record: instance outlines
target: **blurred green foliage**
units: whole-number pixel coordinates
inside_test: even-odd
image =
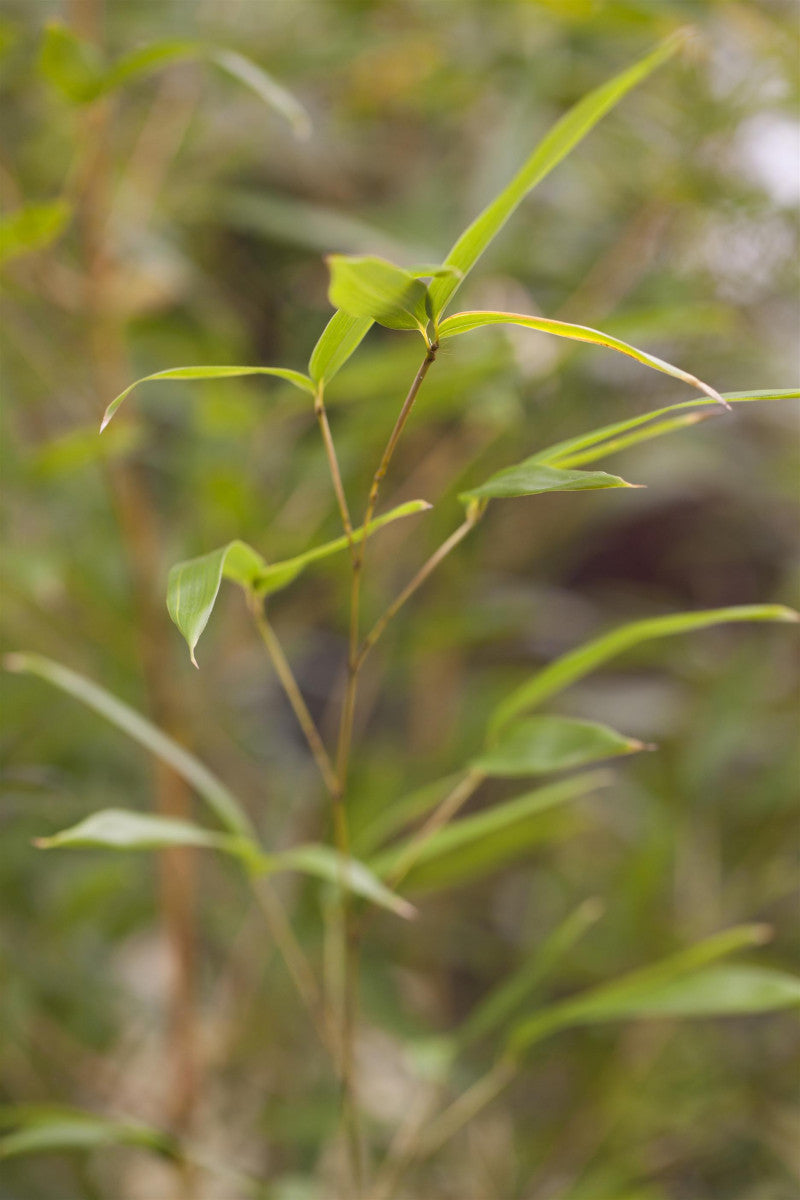
[[[147,385],[101,439],[95,435],[104,406],[131,380],[184,362],[304,365],[329,313],[324,252],[385,255],[404,264],[436,261],[565,108],[682,22],[697,25],[696,41],[623,103],[528,200],[464,286],[464,307],[503,308],[600,326],[696,373],[722,391],[791,386],[796,369],[797,31],[792,0],[416,0],[336,0],[71,3],[4,3],[0,33],[5,144],[0,157],[0,198],[21,246],[2,267],[3,644],[59,659],[167,722],[241,797],[271,847],[329,835],[327,811],[305,747],[235,593],[222,595],[196,675],[163,607],[171,564],[241,537],[274,563],[340,533],[324,456],[311,408],[286,384],[255,378]],[[618,768],[612,785],[564,809],[527,817],[493,853],[479,844],[419,869],[422,921],[375,917],[363,951],[359,1060],[372,1143],[386,1147],[426,1073],[436,1078],[436,1045],[591,896],[604,913],[539,985],[539,1001],[570,995],[741,921],[767,921],[776,933],[758,961],[787,968],[797,953],[795,678],[786,627],[734,626],[644,647],[565,693],[558,708],[660,746]],[[357,717],[351,804],[356,843],[429,784],[473,758],[491,709],[535,667],[619,621],[697,607],[793,600],[797,444],[794,405],[751,405],[612,458],[608,468],[649,488],[495,501],[477,532],[443,565],[371,655]],[[105,807],[152,808],[154,773],[137,746],[38,680],[4,677],[0,1096],[4,1102],[68,1104],[164,1126],[174,1112],[168,998],[175,988],[161,910],[170,881],[148,857],[35,852],[30,842]],[[798,1187],[792,1106],[798,1047],[796,1022],[778,1016],[566,1030],[544,1044],[512,1087],[407,1183],[404,1195],[447,1200],[791,1200]],[[269,1180],[273,1200],[325,1200],[338,1103],[335,1085],[233,869],[204,856],[194,864],[194,1081],[188,1130],[205,1156]],[[460,519],[458,493],[559,438],[687,397],[680,384],[603,351],[500,328],[445,343],[393,464],[385,506],[424,496],[435,508],[374,538],[364,584],[366,619],[372,620]],[[245,52],[302,101],[314,127],[306,142],[249,90],[199,61],[174,62],[89,106],[51,86],[41,61],[48,18],[102,41],[110,61],[164,38]],[[331,419],[348,494],[363,496],[420,353],[403,335],[376,327],[330,388]],[[329,737],[338,716],[347,633],[347,575],[332,557],[269,603],[317,723]],[[9,1162],[0,1194],[12,1198],[233,1196],[243,1184],[204,1173],[189,1181],[127,1149]],[[293,880],[285,893],[302,944],[318,959],[320,887]],[[469,1087],[492,1062],[492,1040],[475,1037],[460,1059],[443,1099]],[[475,811],[518,794],[511,780],[489,783]]]

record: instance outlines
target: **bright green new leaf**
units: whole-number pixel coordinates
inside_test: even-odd
[[[428,288],[412,274],[383,259],[374,256],[358,257],[331,254],[327,259],[331,277],[328,295],[332,304],[355,317],[371,319],[389,328],[401,330],[419,330],[425,335],[428,319]]]
[[[107,68],[103,58],[96,46],[77,37],[73,32],[60,22],[52,21],[46,25],[41,49],[39,64],[42,76],[68,100],[74,103],[85,103],[101,95]]]
[[[595,490],[624,487],[628,488],[640,486],[631,484],[619,477],[605,472],[566,470],[541,464],[534,458],[529,458],[520,463],[499,471],[483,484],[460,494],[458,499],[467,505],[474,500],[493,498],[510,498],[552,492]]]
[[[196,758],[140,714],[98,685],[58,663],[37,654],[14,653],[6,656],[4,666],[11,671],[35,675],[74,697],[110,722],[175,771],[206,801],[223,826],[234,834],[247,838],[253,835],[253,827],[241,804],[224,784]]]
[[[0,264],[22,255],[45,248],[56,240],[64,230],[72,214],[72,206],[66,200],[57,200],[49,203],[26,205],[2,216],[0,220]]]
[[[715,961],[745,947],[763,942],[768,933],[765,927],[750,925],[725,931],[640,971],[636,971],[543,1010],[520,1025],[513,1033],[509,1045],[512,1052],[519,1053],[546,1035],[572,1026],[624,1019],[643,1019],[657,1017],[693,1017],[735,1015],[768,1011],[800,1005],[800,979],[776,970],[746,966],[716,966]]]
[[[351,539],[343,535],[327,543],[314,547],[292,558],[269,565],[255,550],[240,541],[235,540],[209,553],[175,565],[168,575],[167,606],[170,616],[186,640],[189,647],[192,662],[197,666],[194,652],[198,641],[206,626],[216,601],[222,579],[226,578],[238,584],[247,591],[263,597],[281,589],[293,581],[311,563],[347,549]],[[368,534],[394,521],[431,508],[425,500],[408,501],[369,523]],[[358,543],[364,539],[365,531],[363,526],[353,532],[351,541]]]
[[[338,309],[329,321],[313,350],[309,362],[309,376],[318,385],[324,385],[331,380],[357,348],[374,322],[370,317],[357,317]]]
[[[696,612],[673,614],[642,620],[625,625],[579,647],[556,660],[515,691],[497,708],[492,721],[492,730],[497,731],[520,713],[536,706],[581,678],[609,659],[642,642],[731,622],[748,621],[799,621],[800,616],[791,609],[780,605],[748,605]]]
[[[285,380],[300,389],[313,395],[315,390],[314,385],[308,377],[302,373],[291,369],[263,367],[219,366],[199,366],[167,369],[144,377],[131,384],[110,403],[106,409],[100,427],[101,432],[105,429],[128,395],[141,384],[149,381],[188,380],[202,380],[259,375],[269,375]]]
[[[695,387],[724,406],[726,402],[715,390],[694,376],[657,357],[630,345],[604,332],[588,327],[551,319],[520,314],[491,311],[472,311],[457,314],[445,319],[438,328],[439,340],[461,334],[487,325],[502,324],[512,324],[576,341],[586,342],[612,349],[660,372],[671,376]]]
[[[558,716],[538,716],[519,721],[508,728],[498,741],[469,765],[473,769],[498,778],[532,774],[541,774],[577,767],[606,758],[631,754],[647,748],[643,742],[623,736],[604,724]]]
[[[686,37],[679,32],[657,46],[654,50],[621,73],[588,94],[558,121],[539,144],[522,168],[509,184],[472,223],[457,241],[446,258],[444,265],[456,268],[460,275],[433,280],[430,290],[434,314],[437,318],[454,294],[460,283],[524,198],[582,139],[606,113],[636,85],[678,50]]]
[[[111,1120],[78,1110],[53,1106],[7,1106],[0,1113],[0,1125],[13,1131],[0,1138],[0,1161],[31,1154],[95,1149],[114,1146],[129,1146],[151,1151],[160,1156],[176,1160],[180,1158],[180,1152],[174,1140],[166,1134],[137,1122]]]
[[[571,468],[596,459],[614,450],[624,448],[618,435],[625,435],[661,417],[684,410],[705,409],[700,414],[688,413],[684,419],[688,423],[690,418],[701,418],[711,412],[717,413],[717,408],[709,409],[709,400],[693,399],[661,408],[601,427],[578,436],[567,439],[538,452],[529,460],[554,466]],[[800,398],[800,388],[778,390],[774,389],[754,392],[732,392],[722,394],[722,398],[730,405],[753,402]],[[666,421],[650,430],[642,430],[643,436],[651,437],[669,431],[673,426]],[[677,420],[673,428],[679,428]],[[623,445],[633,444],[627,441]]]
[[[329,846],[314,843],[296,847],[273,856],[274,870],[288,869],[297,870],[317,876],[334,884],[343,886],[348,890],[406,919],[411,919],[417,915],[414,906],[385,886],[371,867],[356,859],[343,856]]]

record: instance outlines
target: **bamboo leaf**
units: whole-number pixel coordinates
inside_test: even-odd
[[[105,809],[92,814],[74,826],[50,836],[36,839],[35,844],[42,849],[70,847],[77,848],[102,848],[124,850],[158,850],[173,847],[188,846],[218,850],[249,859],[261,856],[260,846],[254,840],[208,830],[191,821],[121,809]]]
[[[78,1110],[53,1106],[21,1106],[7,1106],[0,1111],[0,1125],[13,1131],[0,1138],[0,1161],[26,1155],[77,1150],[92,1150],[105,1147],[125,1145],[151,1151],[160,1156],[176,1160],[181,1157],[176,1143],[170,1136],[138,1122],[111,1120]]]
[[[671,364],[599,330],[562,321],[522,314],[491,311],[474,311],[456,314],[444,320],[438,328],[439,339],[455,336],[487,325],[502,324],[512,324],[576,341],[585,342],[612,349],[660,372],[671,376],[697,388],[711,398],[726,407],[726,403],[718,392],[694,376]]]
[[[101,94],[106,71],[106,64],[96,46],[79,38],[63,24],[57,21],[49,21],[45,28],[40,54],[39,68],[44,78],[66,99],[74,103],[86,103]]]
[[[579,647],[554,661],[516,690],[497,707],[490,727],[495,733],[522,712],[531,709],[592,671],[609,659],[643,642],[731,622],[750,621],[799,621],[800,616],[791,609],[780,605],[748,605],[696,612],[665,615],[627,624]]]
[[[329,298],[332,304],[355,317],[373,320],[389,328],[403,330],[419,330],[425,335],[428,319],[428,288],[412,274],[383,259],[372,256],[359,257],[339,255],[329,255],[327,261],[331,275]]]
[[[662,961],[544,1009],[517,1027],[512,1034],[509,1044],[512,1053],[524,1052],[535,1042],[557,1030],[580,1025],[617,1020],[660,1017],[693,1017],[734,1015],[762,1012],[800,1005],[800,979],[776,970],[747,966],[716,966],[717,960],[745,947],[762,943],[770,933],[764,926],[750,925],[735,928],[714,936]]]
[[[469,764],[471,768],[491,776],[502,777],[547,773],[577,767],[606,758],[626,755],[650,748],[640,741],[625,737],[606,725],[559,716],[539,716],[520,721],[512,725],[493,746]]]
[[[309,844],[290,849],[274,856],[275,869],[292,869],[311,874],[337,885],[343,885],[350,891],[406,919],[411,919],[416,916],[416,909],[408,901],[397,895],[384,885],[372,868],[356,859],[343,856],[331,847],[321,844]]]
[[[570,468],[594,460],[623,446],[618,437],[660,418],[686,410],[703,409],[701,413],[687,413],[683,419],[688,425],[690,418],[698,419],[717,411],[716,407],[709,409],[710,401],[703,399],[693,399],[661,408],[601,427],[581,435],[567,439],[536,453],[527,461],[565,468]],[[722,398],[730,405],[745,403],[800,398],[800,388],[747,392],[731,392],[722,394]],[[643,437],[652,437],[679,427],[677,418],[673,427],[666,421],[652,431],[645,429],[642,433]],[[626,441],[625,445],[633,443]]]
[[[434,280],[430,289],[434,315],[438,317],[454,294],[459,285],[524,198],[590,131],[606,113],[618,103],[630,90],[675,53],[685,41],[685,34],[681,31],[657,46],[648,54],[583,98],[558,121],[539,144],[511,182],[472,223],[459,238],[447,256],[444,265],[455,268],[460,275]]]
[[[260,375],[266,375],[276,377],[291,383],[296,387],[313,395],[315,390],[312,381],[302,373],[291,369],[263,367],[225,366],[198,366],[173,368],[151,374],[132,383],[109,404],[105,411],[100,428],[101,432],[106,428],[128,395],[139,385],[150,381],[203,380]]]
[[[72,206],[66,201],[61,199],[46,203],[25,205],[0,217],[0,264],[22,255],[45,248],[55,241],[61,235],[72,215]]]
[[[4,665],[10,671],[35,675],[77,699],[125,733],[186,780],[207,803],[222,825],[234,834],[246,837],[253,836],[253,827],[242,806],[230,790],[206,767],[183,747],[165,734],[144,717],[105,689],[58,663],[37,654],[15,653],[5,656]]]
[[[459,500],[468,506],[473,500],[516,497],[553,492],[578,491],[640,486],[628,482],[617,476],[603,472],[567,470],[541,464],[534,456],[518,464],[499,471],[483,484],[459,494]]]
[[[341,310],[337,310],[330,319],[312,352],[309,362],[309,376],[318,385],[323,385],[329,382],[346,362],[361,342],[373,323],[370,317],[355,317]]]
[[[199,55],[206,58],[230,76],[247,86],[271,108],[287,120],[296,136],[305,140],[311,134],[311,122],[307,111],[294,95],[262,67],[246,56],[230,49],[211,47],[198,48]]]

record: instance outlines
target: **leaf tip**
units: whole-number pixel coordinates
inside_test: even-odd
[[[99,433],[102,433],[107,427],[114,415],[109,406],[104,413],[100,426]]]
[[[191,662],[195,668],[199,670],[199,665],[196,659],[195,650],[195,646],[190,646],[190,658]]]
[[[419,914],[418,909],[407,900],[398,897],[395,901],[394,906],[394,911],[401,917],[407,920],[413,920],[417,918]]]

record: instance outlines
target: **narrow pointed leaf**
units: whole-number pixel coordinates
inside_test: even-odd
[[[558,716],[538,716],[517,722],[508,728],[498,741],[470,764],[471,768],[491,776],[502,777],[547,773],[581,766],[607,758],[635,753],[647,748],[644,743],[621,735],[607,725]]]
[[[309,844],[290,849],[274,856],[274,870],[291,869],[311,874],[337,885],[342,884],[348,890],[406,919],[411,919],[417,914],[414,906],[385,886],[370,867],[356,859],[342,856],[334,849],[322,844]]]
[[[330,255],[327,260],[331,275],[329,298],[332,304],[355,317],[371,319],[389,328],[403,330],[426,330],[428,318],[427,309],[428,288],[410,273],[383,259],[374,256],[358,257]]]
[[[467,505],[473,500],[516,497],[553,492],[578,491],[637,487],[619,477],[605,472],[566,470],[542,464],[534,458],[529,458],[518,464],[502,470],[491,477],[485,483],[460,494],[458,499]]]
[[[45,248],[56,240],[64,230],[72,214],[71,205],[62,199],[46,203],[26,205],[2,216],[0,220],[0,264],[22,255]]]
[[[511,182],[466,229],[448,254],[444,265],[456,268],[460,275],[435,279],[430,289],[434,312],[438,316],[455,293],[460,283],[524,198],[630,90],[675,53],[685,41],[685,35],[680,32],[659,45],[651,52],[625,70],[585,96],[558,121],[539,144]]]
[[[286,119],[298,138],[307,139],[311,132],[311,122],[307,111],[292,93],[262,67],[246,56],[230,49],[210,47],[201,47],[200,56],[205,57],[233,78],[247,86],[271,108]]]
[[[80,1150],[88,1151],[111,1146],[126,1146],[137,1147],[171,1159],[180,1159],[180,1153],[176,1143],[166,1134],[138,1122],[111,1120],[78,1110],[53,1106],[21,1106],[8,1106],[0,1112],[0,1125],[13,1130],[0,1139],[0,1161],[31,1154]]]
[[[107,67],[96,46],[79,38],[61,22],[49,21],[45,29],[39,59],[39,68],[44,78],[66,99],[77,104],[86,103],[101,94]]]
[[[168,369],[144,377],[131,384],[110,403],[106,409],[101,424],[101,432],[105,429],[129,394],[141,384],[151,381],[167,381],[204,380],[262,375],[273,376],[291,383],[297,388],[313,395],[315,390],[314,385],[308,377],[302,373],[291,369],[264,367],[230,366],[194,366]]]
[[[183,747],[165,734],[144,717],[105,689],[56,662],[36,654],[14,653],[6,656],[4,663],[7,670],[35,675],[77,699],[110,722],[175,771],[205,800],[223,826],[235,834],[249,837],[253,835],[253,827],[242,806],[230,790],[206,767]]]
[[[121,850],[157,850],[180,846],[213,849],[249,859],[258,858],[262,853],[258,844],[252,839],[215,832],[188,820],[162,816],[121,809],[107,809],[96,812],[74,826],[50,836],[37,839],[35,844],[42,849],[70,847],[75,848],[103,848]]]
[[[325,385],[332,379],[354,352],[373,324],[372,317],[356,317],[338,309],[328,323],[313,350],[309,362],[309,376],[318,385]]]
[[[724,406],[725,402],[715,390],[694,376],[657,357],[628,344],[607,333],[588,327],[551,319],[520,314],[491,311],[474,311],[456,314],[444,320],[438,328],[439,339],[455,336],[487,325],[502,324],[512,324],[576,341],[586,342],[614,350],[658,371],[664,373],[695,387]]]
[[[168,576],[167,605],[169,615],[184,637],[189,647],[191,660],[196,667],[195,648],[213,610],[223,575],[246,589],[251,589],[260,572],[267,566],[258,553],[241,541],[235,540],[210,553],[172,566]]]
[[[800,618],[794,610],[780,605],[748,605],[696,612],[665,615],[627,624],[581,646],[556,660],[515,691],[499,705],[493,717],[492,728],[495,733],[523,711],[529,710],[597,668],[609,659],[643,642],[731,622],[770,621],[797,622]]]
[[[702,399],[693,399],[661,408],[601,427],[581,435],[567,439],[534,454],[529,461],[561,467],[573,467],[600,457],[612,451],[606,443],[659,418],[688,409],[704,409],[706,414],[710,411],[717,412],[716,407],[709,409],[710,401]],[[800,388],[790,389],[723,393],[722,398],[730,405],[753,402],[800,398]],[[583,451],[591,451],[591,455],[578,453]]]
[[[756,925],[738,927],[710,938],[662,961],[544,1009],[518,1026],[512,1035],[509,1046],[512,1052],[520,1053],[549,1033],[572,1026],[617,1020],[660,1017],[694,1017],[736,1015],[774,1010],[800,1004],[800,979],[768,968],[715,965],[717,960],[746,947],[762,943],[770,931]]]

